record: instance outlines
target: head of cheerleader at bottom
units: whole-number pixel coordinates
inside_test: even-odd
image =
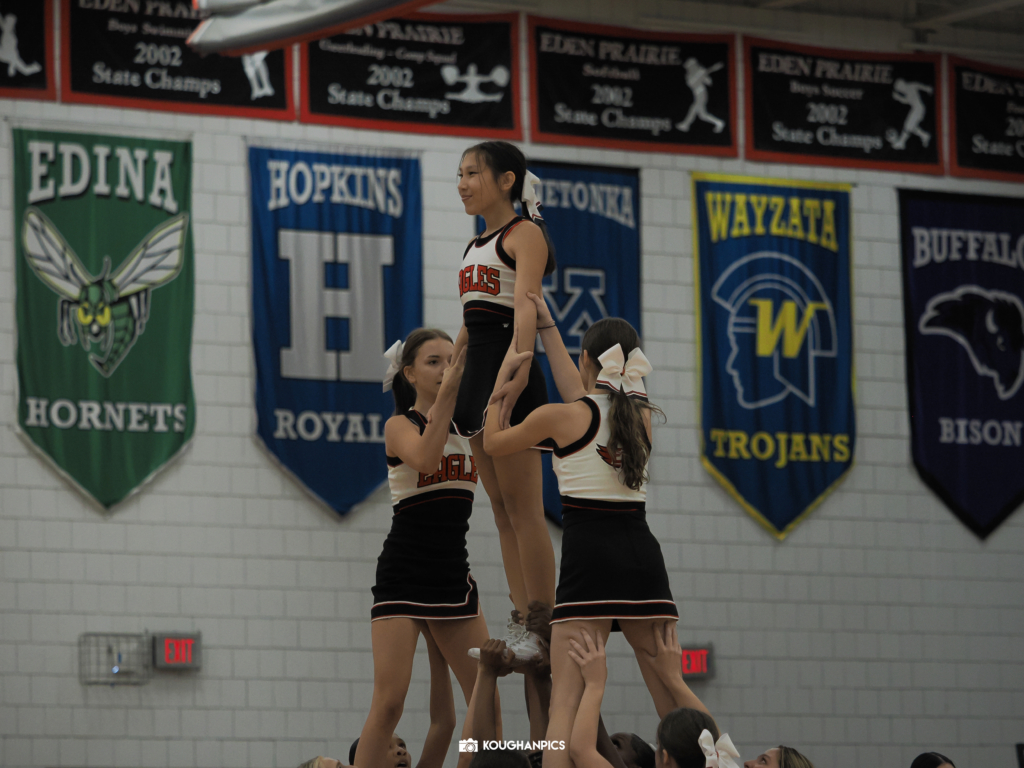
[[[432,402],[436,398],[445,371],[451,365],[454,346],[452,339],[445,331],[434,328],[419,328],[412,331],[404,341],[395,342],[384,355],[389,364],[383,382],[384,391],[392,390],[397,413],[404,413],[414,406],[420,395]]]
[[[721,735],[715,721],[706,711],[689,708],[679,708],[669,713],[660,723],[657,734],[658,740],[655,754],[656,768],[702,768],[713,764],[721,768],[738,766],[738,754],[727,735]],[[794,748],[780,745],[766,750],[755,759],[743,763],[744,768],[815,768],[810,760]]]
[[[610,735],[611,740],[627,768],[655,768],[655,750],[641,737],[636,733],[619,732]]]
[[[384,766],[388,768],[409,768],[412,764],[412,757],[404,740],[396,734],[392,734]],[[348,757],[349,765],[354,767],[356,754],[360,738],[356,738],[350,748]],[[309,768],[337,768],[333,766],[328,766],[309,766]],[[306,768],[305,764],[298,768]]]

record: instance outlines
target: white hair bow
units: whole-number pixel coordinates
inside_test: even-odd
[[[401,364],[404,348],[404,343],[400,340],[394,343],[383,355],[390,363],[383,379],[383,392],[391,391],[393,385],[393,380],[395,376],[401,368]]]
[[[629,397],[633,397],[646,400],[647,395],[642,377],[648,374],[654,369],[639,347],[630,352],[626,359],[620,344],[616,344],[598,357],[602,368],[597,379],[597,383],[608,387],[615,391],[620,391]]]
[[[739,763],[732,758],[740,759],[740,755],[728,734],[722,734],[718,741],[714,742],[710,730],[704,729],[697,740],[706,759],[705,768],[740,768]]]
[[[524,211],[529,215],[531,219],[542,219],[540,211],[543,207],[539,199],[534,184],[541,185],[541,179],[531,172],[527,171],[524,180],[522,195],[522,200]]]

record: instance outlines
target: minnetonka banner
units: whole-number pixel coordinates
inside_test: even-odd
[[[951,173],[961,176],[1020,181],[1024,172],[1024,71],[1012,70],[953,57],[947,59],[951,121]]]
[[[1024,199],[945,194],[900,189],[900,203],[907,372],[913,461],[922,479],[972,532],[984,540],[1024,501],[1024,293]]]
[[[753,160],[884,169],[936,174],[943,174],[940,108],[939,55],[874,53],[805,47],[747,37],[745,41],[746,91],[746,156]]]
[[[736,157],[733,36],[643,32],[619,28],[529,17],[529,37],[533,138],[542,142],[668,152],[683,152]]]
[[[542,180],[537,192],[544,206],[543,215],[557,253],[557,270],[543,280],[543,289],[568,352],[578,359],[584,333],[594,322],[608,316],[623,317],[641,332],[640,297],[640,206],[638,169],[539,162],[534,161],[528,168]],[[561,505],[556,478],[551,467],[551,455],[544,453],[544,501],[547,515],[561,522]],[[551,402],[561,401],[545,354],[538,358],[547,379]]]
[[[194,291],[193,253],[190,228],[192,144],[131,137],[13,129],[18,401],[18,430],[67,478],[89,497],[107,509],[124,499],[172,459],[192,437],[196,420],[190,368]]]
[[[312,494],[339,513],[345,513],[387,479],[383,429],[395,406],[391,392],[382,392],[386,348],[422,324],[422,209],[420,163],[412,157],[357,155],[251,147],[249,151],[253,263],[253,341],[256,366],[257,434],[274,458]]]
[[[0,98],[27,98],[53,100],[56,91],[54,73],[52,2],[23,2],[16,5],[12,3],[5,4],[0,13]]]
[[[432,14],[383,21],[301,46],[302,121],[376,129],[477,136],[518,140],[522,139],[519,111],[518,15],[446,16]]]
[[[286,120],[293,120],[291,49],[253,52],[237,58],[215,55],[201,56],[185,44],[202,17],[188,2],[62,0],[62,69],[61,100],[66,102]]]
[[[850,185],[693,174],[695,258],[701,393],[701,459],[707,469],[756,521],[781,540],[843,480],[854,462],[855,434],[850,272]]]

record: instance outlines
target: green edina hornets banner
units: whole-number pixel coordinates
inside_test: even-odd
[[[104,508],[121,502],[179,452],[194,432],[194,404],[190,365],[193,306],[193,253],[190,234],[191,144],[124,137],[14,129],[18,428],[69,480]]]

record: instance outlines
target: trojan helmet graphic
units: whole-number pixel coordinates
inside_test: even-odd
[[[1013,398],[1024,382],[1024,306],[1017,296],[1005,292],[985,289],[975,285],[963,285],[951,292],[938,294],[930,299],[919,321],[918,328],[922,334],[945,335],[955,340],[965,348],[977,373],[992,378],[999,398],[1004,401]]]
[[[721,275],[712,288],[712,299],[730,313],[727,330],[731,349],[725,368],[735,382],[738,404],[745,409],[756,409],[784,400],[791,392],[813,408],[816,402],[815,379],[817,357],[836,357],[837,335],[834,310],[820,282],[811,270],[791,256],[773,252],[758,252],[739,259]]]

